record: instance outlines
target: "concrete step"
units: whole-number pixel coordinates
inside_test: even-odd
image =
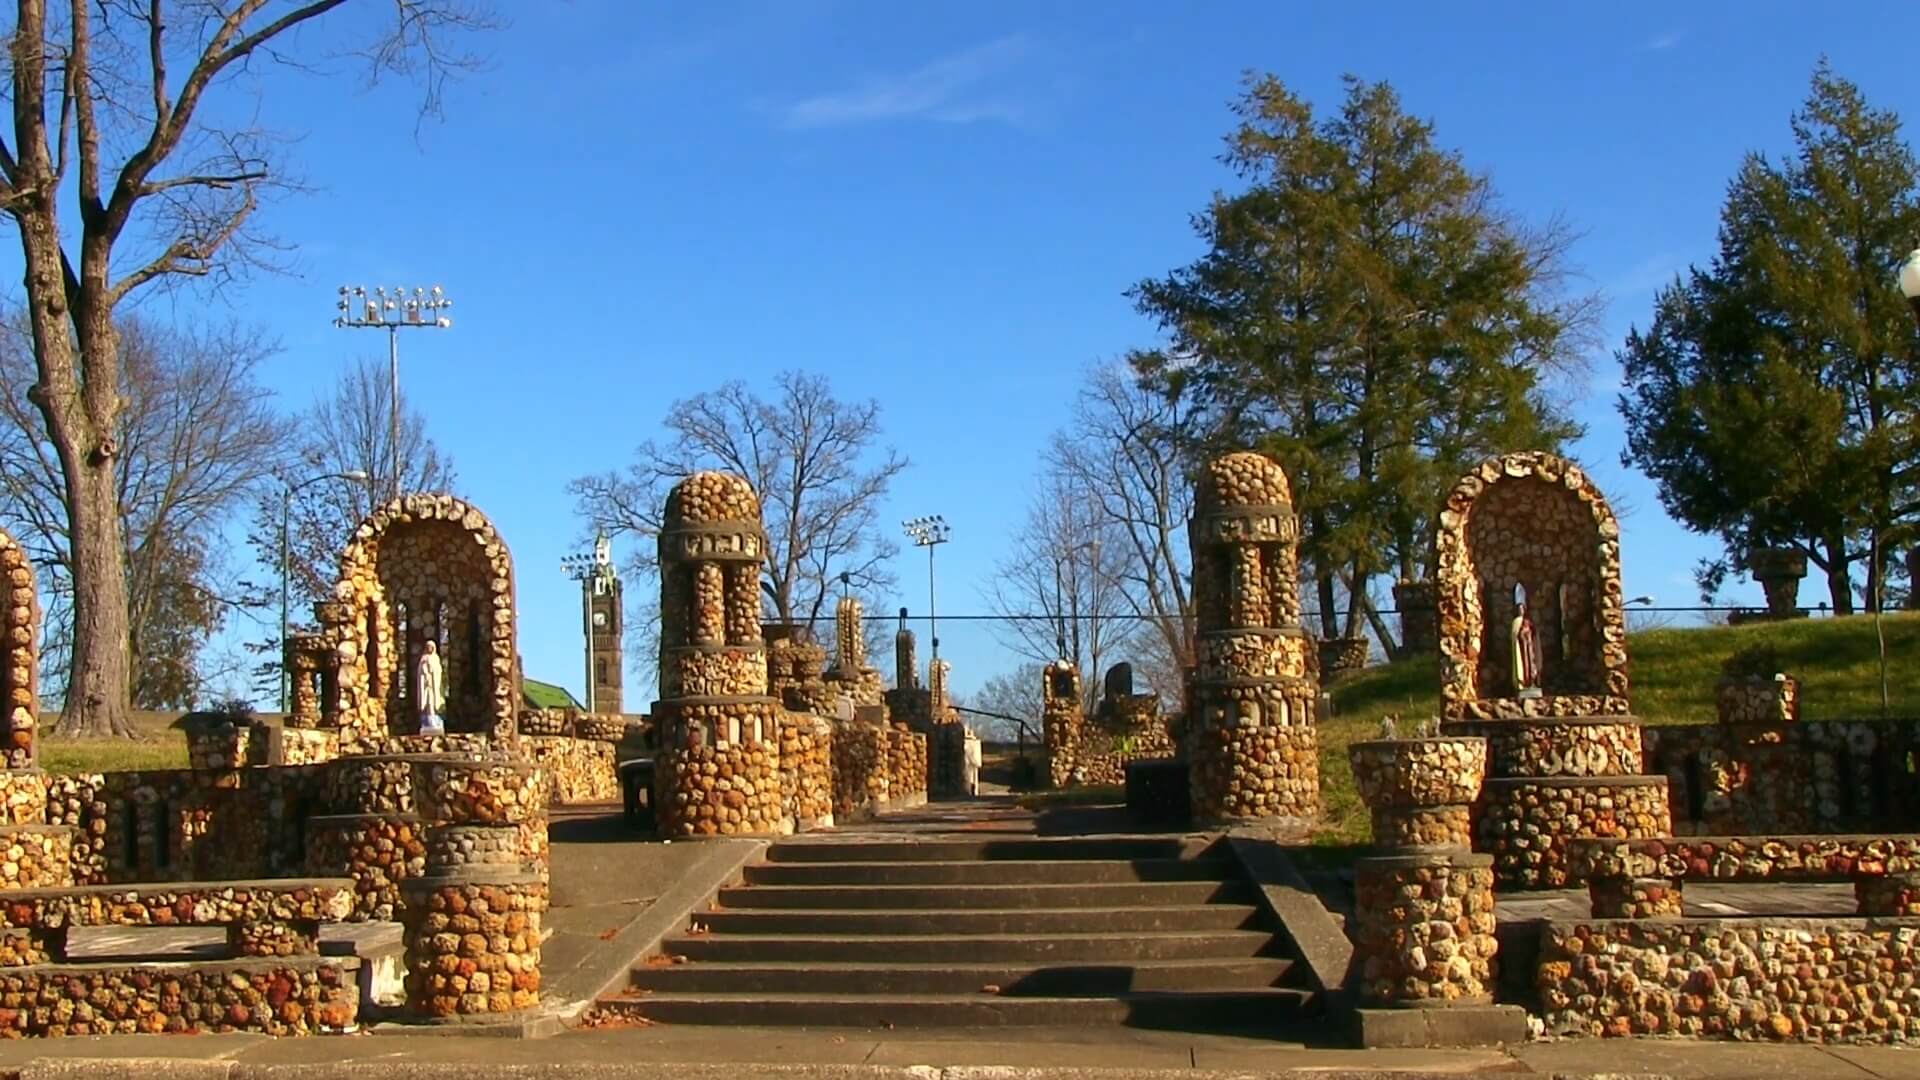
[[[616,1008],[660,1022],[711,1025],[891,1028],[1122,1025],[1190,1031],[1271,1030],[1301,1024],[1311,996],[1301,991],[1281,988],[1223,992],[1143,992],[1109,996],[1069,997],[1022,997],[979,993],[968,995],[701,994],[647,994],[616,999]]]
[[[876,934],[885,935],[1119,933],[1253,929],[1261,928],[1261,912],[1254,906],[1241,904],[1206,904],[1177,906],[999,910],[913,909],[831,910],[721,910],[695,914],[691,919],[716,934]]]
[[[722,889],[718,908],[729,910],[801,909],[991,909],[1008,910],[1182,906],[1222,903],[1250,904],[1256,900],[1255,889],[1247,882],[1198,881],[1190,882],[987,885],[759,885]]]
[[[1167,837],[1078,838],[926,839],[903,842],[812,839],[775,843],[767,852],[768,863],[835,862],[914,862],[1180,859],[1198,856],[1208,843],[1205,838]]]
[[[673,937],[662,943],[665,953],[698,962],[911,963],[940,964],[1104,963],[1121,964],[1145,961],[1260,957],[1278,948],[1274,936],[1264,930],[1226,930],[1120,935],[1099,933],[1042,935],[1017,931],[1000,935],[835,936],[723,934]]]
[[[1242,876],[1238,864],[1230,860],[1204,858],[1152,858],[1127,860],[1067,860],[1059,862],[1016,861],[798,862],[759,863],[744,868],[745,881],[750,885],[987,884],[1052,884],[1238,880]]]
[[[1099,996],[1149,991],[1216,991],[1275,987],[1292,966],[1285,958],[1242,958],[1055,965],[1011,964],[821,963],[702,963],[635,967],[630,980],[634,988],[658,993],[799,994],[971,994],[991,991],[1006,995]]]

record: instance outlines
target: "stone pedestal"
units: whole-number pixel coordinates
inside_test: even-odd
[[[541,918],[548,901],[547,789],[544,776],[532,763],[438,759],[418,763],[414,791],[427,822],[422,874],[400,883],[408,1013],[418,1019],[480,1018],[524,1011],[539,1005]]]
[[[1480,792],[1488,751],[1486,740],[1468,735],[1355,742],[1348,750],[1359,792],[1373,813],[1376,845],[1385,853],[1355,863],[1354,962],[1358,970],[1359,1033],[1363,1045],[1471,1044],[1508,1038],[1513,1028],[1512,1010],[1493,1006],[1497,950],[1493,858],[1472,852],[1465,811]],[[1458,1009],[1462,1016],[1443,1025],[1394,1023],[1373,1010]]]
[[[1801,615],[1798,598],[1801,582],[1807,574],[1808,563],[1804,553],[1794,548],[1760,548],[1747,553],[1745,562],[1748,570],[1764,590],[1767,600],[1767,616],[1774,619],[1790,619]]]
[[[1722,678],[1716,685],[1717,719],[1724,724],[1774,725],[1792,723],[1798,720],[1798,681],[1790,675],[1781,674],[1773,677]]]
[[[1329,680],[1340,675],[1365,669],[1370,658],[1371,642],[1365,637],[1341,637],[1321,640],[1317,644],[1319,667],[1322,679]]]
[[[1492,858],[1455,848],[1451,851],[1362,859],[1355,863],[1355,958],[1361,969],[1358,997],[1363,1007],[1419,1007],[1491,1005],[1494,984],[1495,928]]]

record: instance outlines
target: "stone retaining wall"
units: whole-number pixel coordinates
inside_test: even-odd
[[[616,743],[565,736],[524,736],[518,741],[551,781],[553,805],[619,802],[621,795],[616,758]]]
[[[357,1023],[359,960],[349,957],[303,958],[143,965],[109,964],[68,964],[0,969],[0,1038],[78,1035],[253,1032],[275,1036],[346,1032]]]
[[[1920,751],[1920,721],[1903,718],[1890,720],[1805,720],[1795,723],[1659,725],[1643,729],[1645,771],[1669,780],[1675,833],[1707,835],[1866,832],[1902,829],[1920,820],[1920,787],[1915,774],[1915,754]]]
[[[1586,880],[1567,864],[1566,845],[1570,839],[1592,837],[1654,838],[1671,834],[1664,777],[1617,776],[1596,778],[1488,778],[1476,809],[1476,849],[1493,855],[1496,875],[1503,887],[1523,889],[1562,888],[1582,884]]]
[[[1763,1041],[1892,1042],[1920,1038],[1920,992],[1913,986],[1912,966],[1920,919],[1660,919],[1644,920],[1585,920],[1548,923],[1543,930],[1536,979],[1545,1028],[1549,1034],[1610,1036],[1671,1035]]]

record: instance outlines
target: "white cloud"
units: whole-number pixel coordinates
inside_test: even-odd
[[[1000,96],[978,93],[980,84],[1016,65],[1032,48],[1025,35],[1010,35],[942,57],[909,72],[871,79],[856,89],[806,98],[783,109],[786,127],[801,129],[840,126],[887,119],[923,117],[946,123],[972,123],[986,121],[1019,122],[1025,115],[1021,106]]]
[[[1685,39],[1685,31],[1671,30],[1656,35],[1645,42],[1643,48],[1648,51],[1663,51],[1674,48]]]

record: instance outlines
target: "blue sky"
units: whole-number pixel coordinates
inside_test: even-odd
[[[443,284],[456,301],[454,330],[402,341],[403,383],[458,466],[462,487],[499,525],[515,551],[527,673],[580,688],[578,594],[558,563],[581,539],[564,486],[570,477],[623,462],[674,400],[738,376],[760,385],[788,366],[827,373],[842,394],[878,397],[893,444],[912,460],[881,519],[944,512],[956,531],[939,556],[943,610],[970,611],[1025,504],[1038,453],[1087,366],[1154,339],[1122,291],[1199,253],[1187,216],[1230,178],[1215,161],[1241,71],[1272,71],[1324,109],[1337,104],[1343,72],[1388,81],[1528,219],[1562,213],[1583,232],[1574,261],[1608,300],[1606,343],[1575,409],[1591,429],[1578,454],[1626,509],[1627,592],[1690,604],[1689,567],[1714,547],[1665,520],[1650,484],[1619,467],[1613,348],[1665,278],[1710,254],[1723,186],[1745,151],[1788,146],[1788,121],[1822,52],[1876,104],[1920,116],[1920,8],[1882,4],[1824,17],[1805,4],[1424,5],[1056,3],[920,5],[795,2],[646,5],[617,0],[507,3],[512,29],[481,42],[492,63],[448,92],[445,119],[414,130],[412,86],[278,71],[238,105],[300,139],[290,150],[310,191],[270,205],[261,224],[297,248],[295,274],[251,279],[199,300],[269,326],[285,345],[268,378],[294,408],[309,402],[355,354],[379,356],[385,342],[329,327],[338,283]],[[960,691],[1015,663],[979,628],[942,627]],[[898,570],[910,604],[924,598],[924,560],[908,548]],[[628,708],[645,709],[652,687],[629,686]]]

